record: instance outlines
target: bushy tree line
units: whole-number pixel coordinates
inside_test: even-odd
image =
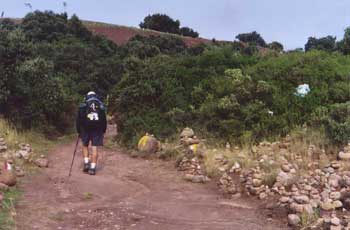
[[[342,51],[316,50],[282,53],[283,45],[277,42],[266,44],[255,34],[252,41],[250,36],[240,36],[248,45],[241,42],[223,43],[215,41],[211,44],[188,48],[179,37],[169,35],[148,37],[136,36],[123,46],[117,46],[105,38],[91,34],[76,16],[69,18],[64,14],[55,14],[51,12],[35,12],[27,15],[22,23],[16,24],[8,20],[2,20],[0,24],[0,113],[22,127],[43,127],[50,130],[63,131],[73,123],[76,107],[86,92],[95,89],[107,101],[109,113],[115,117],[119,131],[119,137],[123,143],[133,143],[138,137],[146,132],[150,132],[163,139],[176,133],[187,125],[214,137],[238,143],[245,140],[253,141],[280,135],[287,135],[294,127],[305,125],[316,129],[323,128],[334,143],[344,143],[349,140],[350,118],[350,57],[346,52],[349,37],[347,32],[341,42]],[[302,84],[309,84],[311,91],[304,97],[296,96],[296,88]],[[266,47],[263,54],[258,50],[262,44]]]
[[[147,131],[162,137],[166,137],[176,133],[178,128],[190,126],[218,138],[235,142],[246,140],[258,140],[278,135],[286,135],[297,126],[307,125],[311,127],[326,129],[330,139],[337,143],[343,143],[349,140],[350,116],[349,110],[350,90],[350,56],[344,56],[338,53],[330,54],[323,51],[315,51],[304,53],[295,52],[281,55],[274,54],[263,56],[254,55],[252,56],[236,51],[234,45],[206,47],[204,52],[196,56],[191,56],[184,54],[175,56],[159,55],[144,60],[136,59],[138,68],[127,72],[112,91],[111,109],[118,115],[122,141],[128,142]],[[311,89],[310,93],[304,97],[296,96],[296,87],[301,84],[309,84]],[[317,115],[321,110],[322,116]]]

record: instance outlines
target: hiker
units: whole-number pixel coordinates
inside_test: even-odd
[[[86,95],[85,99],[85,103],[82,103],[79,107],[76,124],[77,131],[82,141],[83,146],[83,150],[84,164],[83,172],[88,173],[91,175],[96,175],[96,165],[98,156],[97,147],[103,145],[104,134],[106,131],[107,125],[105,108],[102,102],[98,98],[95,92],[91,91]],[[90,141],[92,146],[92,154],[90,159],[89,157],[89,152],[88,148]]]

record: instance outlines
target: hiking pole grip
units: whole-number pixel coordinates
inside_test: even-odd
[[[78,143],[79,143],[80,135],[78,135],[75,147],[75,150],[74,151],[72,160],[69,172],[69,178],[71,175],[71,173],[74,162],[75,157],[77,149]]]

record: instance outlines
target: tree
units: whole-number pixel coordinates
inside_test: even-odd
[[[180,34],[184,36],[188,36],[190,37],[197,38],[199,35],[199,33],[188,27],[182,27],[180,30]]]
[[[344,36],[343,40],[339,41],[337,44],[337,49],[342,52],[342,53],[346,55],[349,54],[350,54],[350,27],[347,27],[344,32]]]
[[[266,47],[266,43],[265,41],[260,34],[255,31],[254,31],[250,33],[246,33],[238,34],[235,38],[242,42],[253,44],[263,47]]]
[[[334,51],[336,46],[336,37],[328,36],[320,38],[310,37],[309,37],[307,42],[305,45],[305,50],[306,52],[311,50],[313,49],[329,51]]]
[[[276,51],[280,52],[284,50],[284,48],[282,44],[276,41],[274,41],[272,42],[267,45],[268,47],[269,48]]]
[[[30,13],[25,16],[21,25],[24,31],[31,40],[36,41],[52,41],[57,40],[62,37],[66,35],[68,31],[67,24],[68,19],[66,13],[60,14],[56,14],[51,11],[40,12],[42,11],[35,11],[34,13]]]
[[[188,27],[184,27],[180,28],[180,21],[178,20],[173,20],[172,18],[165,14],[152,14],[154,15],[149,15],[143,19],[145,20],[139,24],[140,28],[145,29],[149,29],[158,31],[162,32],[166,32],[176,34],[180,34],[180,35],[193,37],[195,38],[199,36],[199,33]]]
[[[149,15],[143,19],[145,20],[139,24],[140,28],[145,29],[150,29],[158,31],[172,33],[179,34],[180,21],[178,20],[174,20],[167,15],[163,14],[152,14],[154,15]]]

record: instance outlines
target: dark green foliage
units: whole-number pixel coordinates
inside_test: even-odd
[[[313,125],[317,123],[316,128],[324,127],[333,143],[342,143],[346,138],[347,127],[343,120],[332,119],[327,123],[322,120],[316,121],[323,112],[319,108],[326,107],[326,118],[333,104],[350,101],[349,88],[350,58],[338,54],[316,51],[305,53],[294,52],[278,56],[267,56],[263,57],[244,55],[237,52],[234,45],[209,46],[198,56],[177,55],[172,57],[160,55],[142,60],[138,59],[134,60],[137,67],[123,76],[122,80],[112,92],[113,98],[111,105],[113,112],[117,114],[121,128],[120,138],[127,143],[145,132],[150,132],[160,137],[166,137],[177,132],[178,127],[190,126],[200,131],[208,132],[213,136],[236,142],[244,139],[256,140],[277,135],[287,135],[293,128],[307,124]],[[308,83],[312,91],[307,96],[299,97],[295,95],[297,85]],[[349,118],[350,113],[342,113],[345,117]]]
[[[334,51],[336,47],[336,37],[328,36],[327,37],[317,38],[313,37],[309,37],[307,42],[305,45],[305,50],[306,52],[311,50],[314,49],[328,51]]]
[[[274,41],[270,43],[266,46],[269,48],[276,51],[280,52],[284,50],[284,48],[282,44],[276,41]]]
[[[238,34],[236,37],[239,41],[247,43],[252,44],[263,47],[266,47],[266,43],[265,41],[260,34],[255,31],[254,31],[250,33],[246,33]]]
[[[149,15],[144,18],[144,21],[139,24],[140,28],[144,29],[148,29],[175,34],[179,34],[185,36],[193,37],[195,38],[199,36],[199,33],[188,27],[180,27],[180,21],[178,20],[173,20],[172,18],[165,14],[160,14],[156,13],[158,14]]]
[[[119,80],[123,70],[123,64],[116,52],[117,48],[115,44],[101,37],[92,35],[75,15],[69,20],[66,14],[56,14],[52,12],[44,12],[36,11],[27,15],[19,25],[15,25],[8,21],[2,20],[0,25],[6,29],[0,30],[0,72],[1,76],[0,83],[0,113],[20,127],[25,128],[40,128],[46,131],[62,132],[66,129],[72,127],[77,106],[85,93],[93,89],[103,97],[106,97],[110,88]]]
[[[194,31],[194,30],[188,27],[183,27],[181,28],[180,29],[180,34],[184,36],[187,36],[197,38],[199,35],[199,33]]]
[[[167,15],[163,14],[152,14],[154,15],[149,15],[145,17],[143,22],[140,23],[140,28],[146,29],[150,29],[163,32],[173,33],[178,34],[179,32],[180,21],[178,20],[174,20]]]
[[[350,27],[349,27],[347,28],[346,28],[344,32],[344,36],[342,40],[337,43],[337,47],[339,51],[340,51],[344,54],[346,55],[350,54]]]

